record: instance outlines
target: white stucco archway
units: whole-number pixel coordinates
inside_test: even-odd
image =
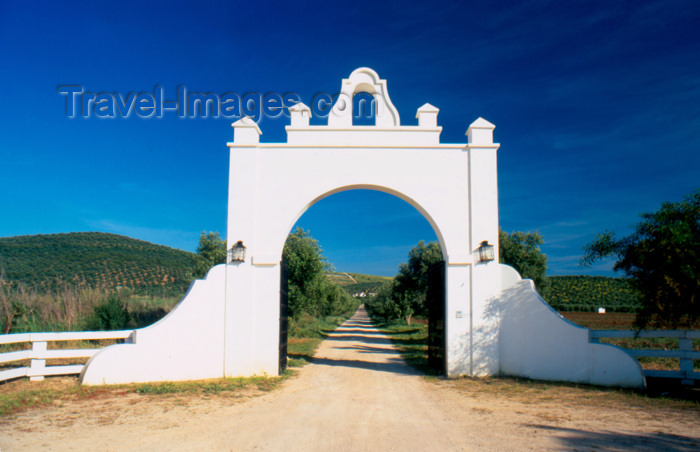
[[[417,112],[418,126],[403,126],[387,92],[387,83],[369,68],[359,68],[341,82],[341,93],[325,126],[309,125],[310,109],[301,103],[291,110],[291,125],[287,127],[287,143],[260,143],[261,129],[247,117],[233,124],[235,140],[230,144],[229,217],[227,235],[230,245],[240,240],[248,246],[251,275],[244,276],[246,281],[259,279],[253,291],[269,290],[264,296],[255,296],[255,306],[268,303],[263,309],[272,312],[276,309],[276,271],[264,272],[266,268],[278,268],[284,243],[291,226],[308,207],[327,195],[352,188],[372,188],[390,193],[406,201],[423,214],[436,232],[446,260],[447,368],[450,374],[491,374],[497,371],[497,359],[474,361],[474,354],[481,356],[496,355],[486,350],[497,343],[485,339],[485,327],[475,331],[472,319],[480,317],[486,300],[498,293],[498,263],[479,263],[475,253],[483,240],[498,246],[498,226],[496,152],[499,145],[493,143],[493,125],[480,118],[468,128],[468,144],[440,144],[441,127],[437,125],[438,109],[426,103]],[[370,92],[377,100],[375,126],[352,126],[352,96],[359,91]],[[261,349],[255,353],[261,359],[267,352],[269,364],[275,359],[274,353]],[[229,341],[233,343],[243,338],[233,336]],[[229,291],[228,297],[239,296]]]
[[[205,279],[194,283],[181,303],[167,317],[152,326],[135,331],[130,343],[106,348],[91,359],[80,378],[86,384],[173,380],[278,373],[280,263],[283,246],[291,227],[304,212],[317,201],[338,192],[358,188],[381,190],[403,199],[423,214],[438,235],[446,264],[445,279],[445,306],[446,366],[448,376],[509,374],[535,378],[638,387],[644,384],[640,365],[632,358],[614,347],[590,343],[587,330],[566,322],[540,298],[530,281],[521,281],[514,269],[498,264],[498,232],[497,143],[493,142],[494,125],[480,117],[468,126],[466,143],[448,144],[440,142],[441,127],[437,123],[438,109],[428,103],[417,109],[415,126],[403,126],[388,94],[387,83],[370,68],[359,68],[341,83],[340,94],[326,125],[310,125],[311,110],[301,102],[289,109],[291,117],[286,143],[260,143],[261,128],[248,117],[234,123],[234,141],[228,144],[230,155],[227,239],[229,248],[239,240],[247,246],[248,255],[245,261],[213,267]],[[359,91],[371,93],[376,101],[376,121],[374,126],[352,126],[352,97]],[[495,245],[496,260],[481,263],[477,249],[483,240]]]

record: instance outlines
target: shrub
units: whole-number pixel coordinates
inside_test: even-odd
[[[113,293],[108,296],[104,302],[95,307],[88,323],[88,328],[98,330],[115,330],[126,329],[133,326],[133,319],[122,298],[119,294]]]

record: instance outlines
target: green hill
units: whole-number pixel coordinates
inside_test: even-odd
[[[4,272],[5,279],[15,283],[20,283],[42,290],[50,289],[61,283],[67,283],[109,289],[120,287],[130,288],[140,293],[180,293],[187,289],[192,279],[190,275],[194,257],[192,253],[114,234],[94,232],[22,236],[0,238],[0,272]]]

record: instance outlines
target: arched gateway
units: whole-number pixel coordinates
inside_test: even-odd
[[[371,68],[359,68],[342,81],[340,95],[333,106],[326,126],[309,125],[311,110],[301,102],[290,108],[291,125],[287,126],[287,143],[260,143],[261,129],[247,117],[234,123],[234,141],[230,144],[230,163],[227,247],[241,240],[247,248],[246,260],[217,266],[202,280],[195,281],[183,300],[169,315],[152,326],[134,331],[129,343],[107,347],[91,359],[80,378],[83,383],[94,384],[194,379],[261,374],[275,375],[279,373],[280,262],[286,237],[296,221],[314,203],[337,192],[354,189],[371,189],[386,192],[405,200],[422,213],[435,230],[444,254],[446,369],[448,375],[516,375],[534,378],[637,387],[645,385],[639,363],[615,347],[590,343],[587,330],[566,322],[538,296],[530,280],[522,281],[512,268],[498,264],[497,144],[493,142],[494,125],[480,117],[467,128],[467,144],[442,144],[439,139],[442,128],[437,125],[438,109],[427,103],[417,110],[418,126],[401,126],[398,112],[388,96],[387,85]],[[365,91],[375,98],[376,125],[352,126],[353,95]],[[484,240],[495,246],[495,260],[481,260],[478,248]]]

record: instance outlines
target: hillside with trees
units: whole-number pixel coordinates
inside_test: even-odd
[[[110,290],[118,288],[127,288],[139,293],[183,294],[192,280],[192,268],[195,261],[195,254],[115,234],[95,232],[75,232],[58,234],[23,236],[0,238],[0,272],[4,273],[5,281],[14,284],[22,284],[37,290],[47,291],[66,284]]]

